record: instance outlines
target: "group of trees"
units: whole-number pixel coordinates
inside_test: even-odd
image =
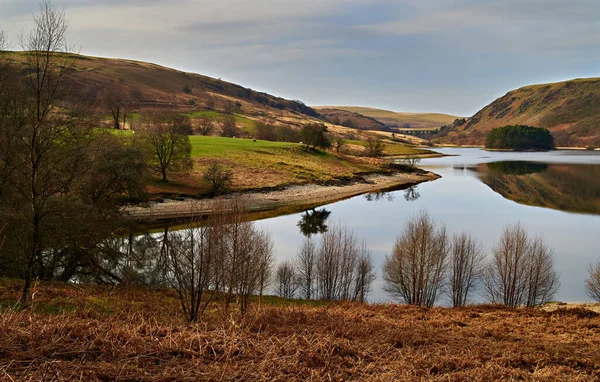
[[[33,280],[70,280],[78,274],[91,274],[102,271],[98,258],[98,244],[102,238],[120,229],[119,211],[114,201],[129,197],[134,198],[144,193],[139,180],[144,178],[143,155],[140,150],[105,134],[97,134],[94,129],[90,103],[78,97],[71,77],[73,62],[65,36],[67,25],[63,12],[57,10],[48,2],[43,2],[40,14],[34,17],[34,26],[31,32],[22,38],[22,49],[29,52],[24,56],[26,71],[1,62],[0,111],[0,227],[4,227],[0,257],[2,276],[18,277],[26,280],[21,301],[26,307],[30,300],[30,288]]]
[[[551,150],[555,148],[554,139],[551,133],[547,129],[521,125],[516,125],[512,126],[506,126],[492,129],[486,137],[486,143],[484,147],[494,149],[523,150]]]
[[[276,290],[279,295],[286,298],[300,297],[307,299],[354,301],[365,302],[375,278],[374,268],[369,250],[364,242],[360,242],[351,230],[337,226],[333,226],[323,233],[318,244],[309,238],[304,243],[294,262],[284,262],[277,267],[275,278]]]
[[[405,303],[431,307],[443,292],[448,293],[454,307],[464,306],[475,289],[479,287],[491,302],[501,304],[512,308],[524,305],[530,307],[550,301],[559,288],[558,276],[553,267],[553,252],[540,238],[530,239],[526,230],[519,224],[506,228],[490,259],[486,261],[479,243],[469,235],[463,233],[450,238],[445,227],[436,225],[426,212],[420,215],[408,221],[403,232],[398,238],[391,255],[387,257],[383,270],[386,291]]]
[[[191,223],[183,230],[170,233],[166,231],[160,239],[161,259],[164,265],[164,277],[168,284],[178,292],[185,315],[191,321],[196,320],[215,296],[224,299],[226,310],[234,299],[238,302],[241,313],[247,312],[251,295],[257,295],[261,298],[271,279],[274,257],[272,240],[267,232],[258,228],[254,222],[247,220],[244,200],[240,198],[233,198],[229,200],[218,200],[212,207],[208,220],[200,220],[204,213],[201,209],[197,210]]]

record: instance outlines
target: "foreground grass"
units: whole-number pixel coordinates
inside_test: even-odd
[[[590,381],[600,379],[600,339],[598,314],[579,310],[548,313],[536,310],[514,311],[492,306],[478,306],[462,309],[437,308],[429,310],[414,307],[387,305],[365,306],[353,304],[301,305],[275,298],[260,305],[255,301],[249,314],[243,318],[234,312],[225,312],[221,303],[212,304],[202,322],[188,324],[181,317],[176,296],[169,291],[52,284],[37,287],[35,299],[38,308],[33,312],[19,312],[5,308],[0,315],[0,379],[87,381],[128,380],[168,381],[175,380],[331,380],[418,381],[513,380]],[[5,282],[0,285],[0,301],[9,306],[19,294],[19,282]]]

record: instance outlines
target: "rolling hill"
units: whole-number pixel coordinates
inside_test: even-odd
[[[527,86],[510,92],[485,107],[472,117],[454,124],[443,130],[437,140],[442,143],[481,145],[485,143],[485,136],[492,128],[518,124],[548,128],[553,135],[557,146],[578,147],[600,147],[600,78],[588,78],[548,84]]]
[[[459,117],[445,114],[435,113],[413,113],[397,112],[380,109],[364,107],[340,106],[321,106],[323,107],[313,107],[320,112],[325,109],[335,109],[358,114],[363,116],[372,118],[389,128],[433,129],[438,128],[444,125],[450,124]]]
[[[340,125],[361,130],[370,130],[383,131],[388,129],[384,124],[371,117],[368,117],[359,113],[332,108],[319,108],[318,112],[329,122],[336,125]]]
[[[127,94],[135,93],[135,100],[131,100],[134,105],[130,107],[137,113],[146,111],[169,110],[192,114],[197,111],[211,109],[218,113],[232,107],[237,117],[253,120],[268,119],[288,125],[298,126],[307,121],[320,117],[317,111],[296,100],[288,100],[221,80],[197,74],[180,71],[150,63],[121,59],[92,57],[80,55],[71,55],[74,61],[75,71],[71,77],[80,98],[91,97],[96,99],[95,105],[101,112],[103,100],[111,90]],[[9,63],[26,72],[24,52],[10,52],[6,57]],[[107,115],[109,110],[103,110]]]

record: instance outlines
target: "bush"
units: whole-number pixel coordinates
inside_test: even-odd
[[[214,163],[209,166],[203,177],[205,181],[209,187],[209,192],[211,196],[217,196],[222,195],[230,191],[232,184],[232,176],[231,171],[225,170],[222,167],[215,163]]]
[[[368,137],[366,143],[367,143],[366,150],[366,155],[370,157],[380,157],[384,156],[384,147],[383,143],[380,138]]]
[[[302,141],[307,151],[310,149],[315,149],[318,147],[325,149],[331,146],[331,144],[326,136],[327,128],[324,124],[320,123],[309,123],[304,125],[301,131]]]

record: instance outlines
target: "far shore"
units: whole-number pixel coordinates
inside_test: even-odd
[[[513,152],[518,150],[506,149],[486,149],[484,145],[464,145],[442,144],[438,144],[433,147],[429,149],[442,148],[476,148],[488,151],[500,151]],[[588,149],[590,148],[582,147],[565,147],[561,146],[556,148],[556,150],[565,151],[563,150],[585,151],[600,151],[600,148],[596,148],[593,150]],[[543,151],[548,151],[546,150],[540,150]]]
[[[315,184],[293,185],[280,190],[256,191],[238,193],[233,195],[244,195],[249,211],[253,214],[258,214],[257,218],[295,213],[327,204],[364,194],[382,192],[408,188],[417,184],[438,179],[440,176],[431,172],[413,173],[371,174],[360,176],[356,181],[346,185],[319,185]],[[211,215],[215,199],[190,199],[181,200],[165,199],[160,202],[152,202],[146,206],[130,206],[125,208],[125,212],[133,219],[145,224],[153,225],[164,223],[183,221],[197,214]],[[223,198],[231,198],[232,194]]]

